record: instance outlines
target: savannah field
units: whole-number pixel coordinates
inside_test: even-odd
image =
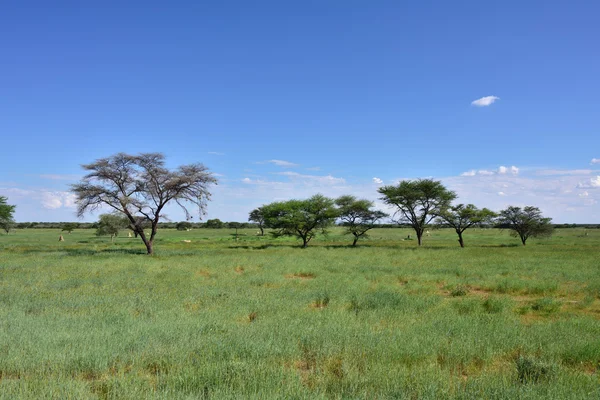
[[[419,249],[415,241],[400,240],[413,232],[407,229],[376,229],[356,249],[347,246],[352,240],[336,229],[300,250],[297,240],[255,236],[256,230],[241,230],[237,241],[232,229],[160,230],[153,256],[146,256],[142,241],[122,234],[112,243],[108,237],[95,237],[93,229],[63,233],[66,242],[57,242],[61,231],[29,229],[0,236],[0,399],[401,399],[600,399],[600,230],[558,229],[551,239],[530,239],[525,247],[507,231],[472,229],[465,233],[466,248],[460,249],[453,230],[434,230]]]

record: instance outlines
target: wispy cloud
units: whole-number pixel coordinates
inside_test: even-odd
[[[321,169],[321,168],[317,166],[315,167],[311,167],[305,168],[306,170],[311,171],[320,171]]]
[[[600,158],[593,158],[590,163],[590,164],[594,165],[592,164],[600,164]]]
[[[502,175],[507,175],[509,174],[515,176],[519,174],[519,168],[515,166],[508,167],[504,166],[499,166],[496,171],[484,169],[476,170],[471,170],[461,173],[460,176],[467,177],[472,177],[478,175],[485,176],[489,176],[497,174]]]
[[[253,164],[272,164],[280,167],[289,168],[297,167],[300,165],[289,161],[276,159],[272,159],[270,160],[262,161],[258,161]]]
[[[495,101],[500,99],[499,97],[495,96],[486,96],[479,99],[472,101],[471,104],[478,107],[484,107],[489,106],[495,102]]]
[[[70,174],[43,174],[38,176],[43,179],[54,180],[70,180],[72,181],[80,179],[81,177],[80,175]]]
[[[209,151],[209,152],[206,153],[212,155],[224,156],[226,154],[222,152]]]
[[[594,171],[590,169],[562,170],[564,169],[542,169],[533,172],[537,175],[544,176],[550,176],[557,175],[555,176],[566,175],[588,175],[593,173]]]

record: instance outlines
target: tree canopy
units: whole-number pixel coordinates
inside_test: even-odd
[[[122,215],[118,213],[110,213],[108,214],[101,214],[99,217],[98,226],[96,232],[96,236],[110,235],[112,242],[114,237],[118,236],[119,231],[127,227],[129,223],[127,218]]]
[[[523,208],[510,206],[499,213],[498,223],[502,226],[512,230],[514,236],[518,236],[521,240],[522,244],[525,245],[528,238],[533,237],[548,237],[552,235],[554,227],[551,223],[551,218],[543,217],[539,208],[532,206],[526,206]]]
[[[0,228],[8,234],[14,225],[14,220],[13,216],[16,206],[7,204],[8,198],[0,195]]]
[[[248,220],[257,224],[260,231],[260,236],[264,236],[264,225],[265,221],[262,207],[258,207],[250,212]]]
[[[420,179],[416,180],[406,180],[402,181],[396,186],[383,186],[377,191],[384,196],[380,198],[387,204],[396,207],[394,215],[396,223],[408,223],[415,231],[417,236],[419,247],[422,243],[422,237],[426,226],[435,218],[439,215],[442,210],[448,207],[453,200],[457,197],[455,193],[449,190],[439,181],[428,179]]]
[[[210,198],[209,186],[218,182],[205,166],[199,163],[179,166],[176,170],[170,170],[165,167],[165,157],[160,153],[144,153],[137,155],[119,153],[109,157],[100,159],[92,163],[81,166],[89,172],[80,182],[71,186],[71,191],[76,195],[77,215],[81,218],[87,211],[93,211],[101,207],[106,207],[124,215],[127,219],[130,227],[143,241],[149,254],[153,254],[153,243],[157,232],[158,224],[168,203],[174,202],[182,208],[187,218],[192,218],[187,204],[196,206],[200,215],[204,214],[206,203]],[[150,237],[146,236],[143,227],[144,222],[150,225]]]
[[[493,219],[497,214],[487,208],[479,209],[474,204],[463,205],[465,204],[458,204],[458,205],[445,208],[439,212],[439,222],[448,225],[454,229],[458,236],[458,240],[461,247],[464,247],[463,232],[474,225],[478,224],[491,223]]]
[[[373,202],[365,199],[358,199],[354,196],[350,195],[345,195],[336,199],[335,203],[338,208],[339,218],[346,229],[346,233],[354,236],[352,246],[356,246],[357,242],[360,237],[367,237],[367,232],[374,227],[382,219],[388,216],[385,212],[373,210]]]
[[[262,207],[266,227],[274,229],[273,235],[278,236],[295,236],[303,241],[302,248],[306,248],[311,239],[315,237],[319,232],[325,233],[327,227],[331,226],[339,214],[334,205],[335,201],[320,194],[317,194],[308,199],[302,200],[292,200],[272,203]]]

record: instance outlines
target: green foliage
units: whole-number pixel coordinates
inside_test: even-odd
[[[307,247],[310,240],[316,236],[318,232],[325,233],[327,227],[331,226],[338,216],[338,213],[334,206],[334,201],[322,195],[318,194],[306,200],[292,200],[272,203],[262,207],[266,227],[274,229],[273,236],[291,236],[299,238],[303,240],[303,248]]]
[[[62,227],[61,231],[65,231],[69,233],[71,233],[71,232],[79,227],[79,224],[77,223],[64,223],[62,226]]]
[[[113,214],[102,214],[99,216],[98,227],[96,231],[96,235],[99,236],[110,235],[112,239],[117,236],[120,230],[126,228],[128,225],[128,220],[121,215],[112,213]]]
[[[248,220],[257,224],[260,231],[260,235],[264,237],[264,229],[265,219],[262,206],[253,210],[249,213],[249,217]]]
[[[453,200],[457,197],[455,193],[449,190],[439,181],[428,179],[420,179],[416,180],[406,180],[402,181],[396,186],[383,186],[377,191],[384,196],[380,198],[387,204],[397,208],[395,215],[397,223],[408,223],[415,231],[417,236],[419,247],[422,243],[422,237],[426,226],[444,210],[448,207]]]
[[[0,196],[0,229],[4,230],[8,234],[15,224],[13,216],[16,206],[7,204],[8,199],[4,196]]]
[[[555,229],[551,223],[551,218],[547,218],[543,216],[539,208],[531,206],[527,206],[522,209],[519,207],[511,206],[500,212],[498,222],[500,225],[512,230],[514,236],[519,236],[524,246],[529,237],[550,237]]]
[[[356,197],[349,195],[339,197],[335,201],[339,214],[338,218],[342,221],[342,225],[346,228],[346,233],[354,235],[353,244],[354,247],[360,237],[367,237],[367,232],[375,227],[380,220],[388,216],[385,212],[373,210],[373,202],[365,199],[357,200]]]
[[[205,226],[206,228],[215,229],[221,229],[226,225],[219,219],[210,219],[206,221]]]
[[[465,204],[459,204],[457,205],[441,209],[438,216],[438,223],[447,225],[453,228],[459,237],[459,243],[461,247],[464,247],[464,243],[462,234],[467,229],[475,225],[491,224],[492,220],[498,215],[487,208],[479,209],[474,204],[463,205]]]
[[[193,224],[187,221],[181,221],[176,224],[176,229],[179,231],[187,231],[193,228]]]
[[[533,383],[537,383],[543,380],[547,380],[551,377],[553,370],[551,366],[541,361],[531,357],[520,356],[515,362],[516,366],[518,381],[524,384]]]

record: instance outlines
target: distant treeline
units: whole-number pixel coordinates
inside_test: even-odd
[[[162,222],[158,224],[159,228],[184,230],[189,229],[209,228],[218,229],[258,229],[258,224],[249,222],[224,222],[217,219],[211,219],[204,222]],[[63,229],[67,228],[76,229],[98,229],[98,222],[19,222],[14,225],[14,229]],[[596,229],[600,229],[600,224],[552,224],[556,228],[573,228]],[[383,223],[376,226],[379,228],[411,228],[410,224],[389,224]],[[508,228],[500,225],[496,225],[492,228]],[[432,225],[432,228],[439,227],[444,227],[439,225]]]

